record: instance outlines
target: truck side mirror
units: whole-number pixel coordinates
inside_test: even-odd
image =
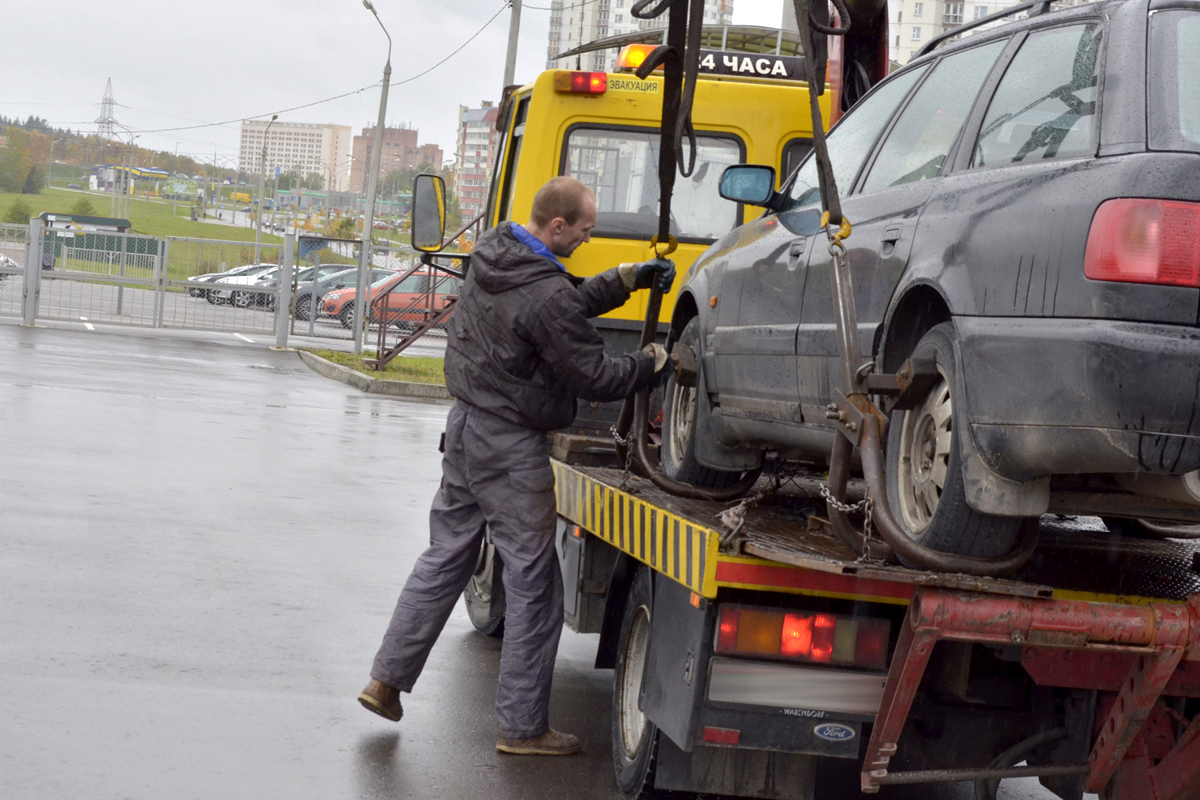
[[[720,180],[719,193],[722,198],[758,206],[770,206],[774,194],[775,172],[773,167],[757,165],[733,165],[726,168]]]
[[[446,195],[444,182],[441,177],[427,174],[419,174],[413,180],[412,208],[411,243],[414,249],[423,252],[436,252],[442,248],[446,217]]]

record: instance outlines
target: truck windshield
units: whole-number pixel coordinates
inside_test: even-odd
[[[659,133],[653,130],[635,131],[578,127],[569,132],[563,174],[576,178],[592,189],[597,196],[598,216],[592,237],[648,239],[658,231],[659,193],[658,171]],[[719,197],[718,184],[724,168],[742,161],[740,143],[731,137],[698,136],[695,169],[689,179],[677,175],[672,200],[671,234],[682,240],[711,242],[733,229],[739,222],[737,204]]]
[[[1152,20],[1150,53],[1151,71],[1148,82],[1150,89],[1150,148],[1164,150],[1200,150],[1200,83],[1195,79],[1200,72],[1200,12],[1170,10],[1154,14]]]

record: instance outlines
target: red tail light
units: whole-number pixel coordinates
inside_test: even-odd
[[[716,652],[723,654],[777,658],[815,663],[856,666],[873,669],[885,669],[891,623],[884,619],[849,617],[823,613],[809,613],[745,607],[727,604],[722,606],[718,622]]]
[[[1101,204],[1091,223],[1084,261],[1085,276],[1094,280],[1147,283],[1200,288],[1200,203],[1146,199],[1113,199]]]
[[[607,73],[601,72],[585,72],[560,70],[555,72],[554,79],[554,88],[556,92],[565,93],[588,94],[604,94],[607,90]]]

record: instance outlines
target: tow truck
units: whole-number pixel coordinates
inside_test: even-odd
[[[1103,535],[1098,521],[1047,516],[1038,521],[1040,541],[1031,558],[1001,577],[919,569],[882,561],[867,544],[858,552],[837,531],[837,517],[856,507],[855,523],[869,533],[869,504],[838,507],[829,497],[828,476],[819,466],[772,462],[741,500],[685,499],[591,452],[562,452],[554,463],[566,625],[578,632],[599,634],[595,667],[614,670],[611,725],[614,778],[625,797],[644,800],[665,791],[744,797],[814,800],[818,767],[837,761],[856,767],[859,780],[835,796],[876,793],[892,785],[971,781],[979,799],[994,798],[1001,779],[1033,776],[1062,800],[1078,800],[1091,791],[1109,800],[1196,800],[1200,793],[1200,543]],[[848,15],[867,21],[831,49],[830,85],[843,86],[850,63],[855,74],[874,75],[887,41],[878,3],[852,4]],[[508,160],[515,161],[534,120],[528,104],[547,80],[589,83],[609,76],[566,71],[513,95],[503,122],[509,133],[490,208],[516,209]],[[503,567],[485,546],[465,598],[471,621],[483,634],[503,634]],[[414,184],[414,246],[432,254],[442,245],[444,192],[433,178]],[[553,121],[552,150],[565,170],[567,122]],[[842,500],[862,500],[863,484],[841,480]],[[650,308],[643,337],[658,318]],[[835,96],[826,108],[834,114],[842,104]]]

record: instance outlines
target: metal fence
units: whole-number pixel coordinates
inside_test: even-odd
[[[264,244],[256,247],[254,243],[169,237],[166,241],[167,253],[163,284],[164,306],[160,325],[164,327],[191,328],[239,333],[270,333],[276,330],[277,322],[275,312],[280,276],[285,273],[284,245]]]
[[[24,268],[29,242],[29,225],[0,224],[0,315],[19,316],[22,312],[24,281]]]
[[[36,315],[41,318],[141,325],[154,325],[161,306],[161,293],[157,290],[164,246],[162,239],[125,233],[106,233],[38,228],[37,263],[28,265],[27,275],[35,274],[38,291]]]
[[[366,303],[359,301],[355,288],[362,242],[288,235],[283,245],[57,229],[46,229],[39,219],[26,226],[0,226],[0,254],[11,254],[11,263],[0,259],[0,314],[19,315],[30,325],[36,318],[275,335],[277,345],[284,346],[289,335],[352,339],[354,318],[361,308],[382,303],[379,315],[372,314],[367,342],[387,343],[386,331],[408,332],[430,321],[459,291],[454,279],[429,268],[418,269],[411,249],[374,247]],[[445,336],[436,326],[430,335]]]

